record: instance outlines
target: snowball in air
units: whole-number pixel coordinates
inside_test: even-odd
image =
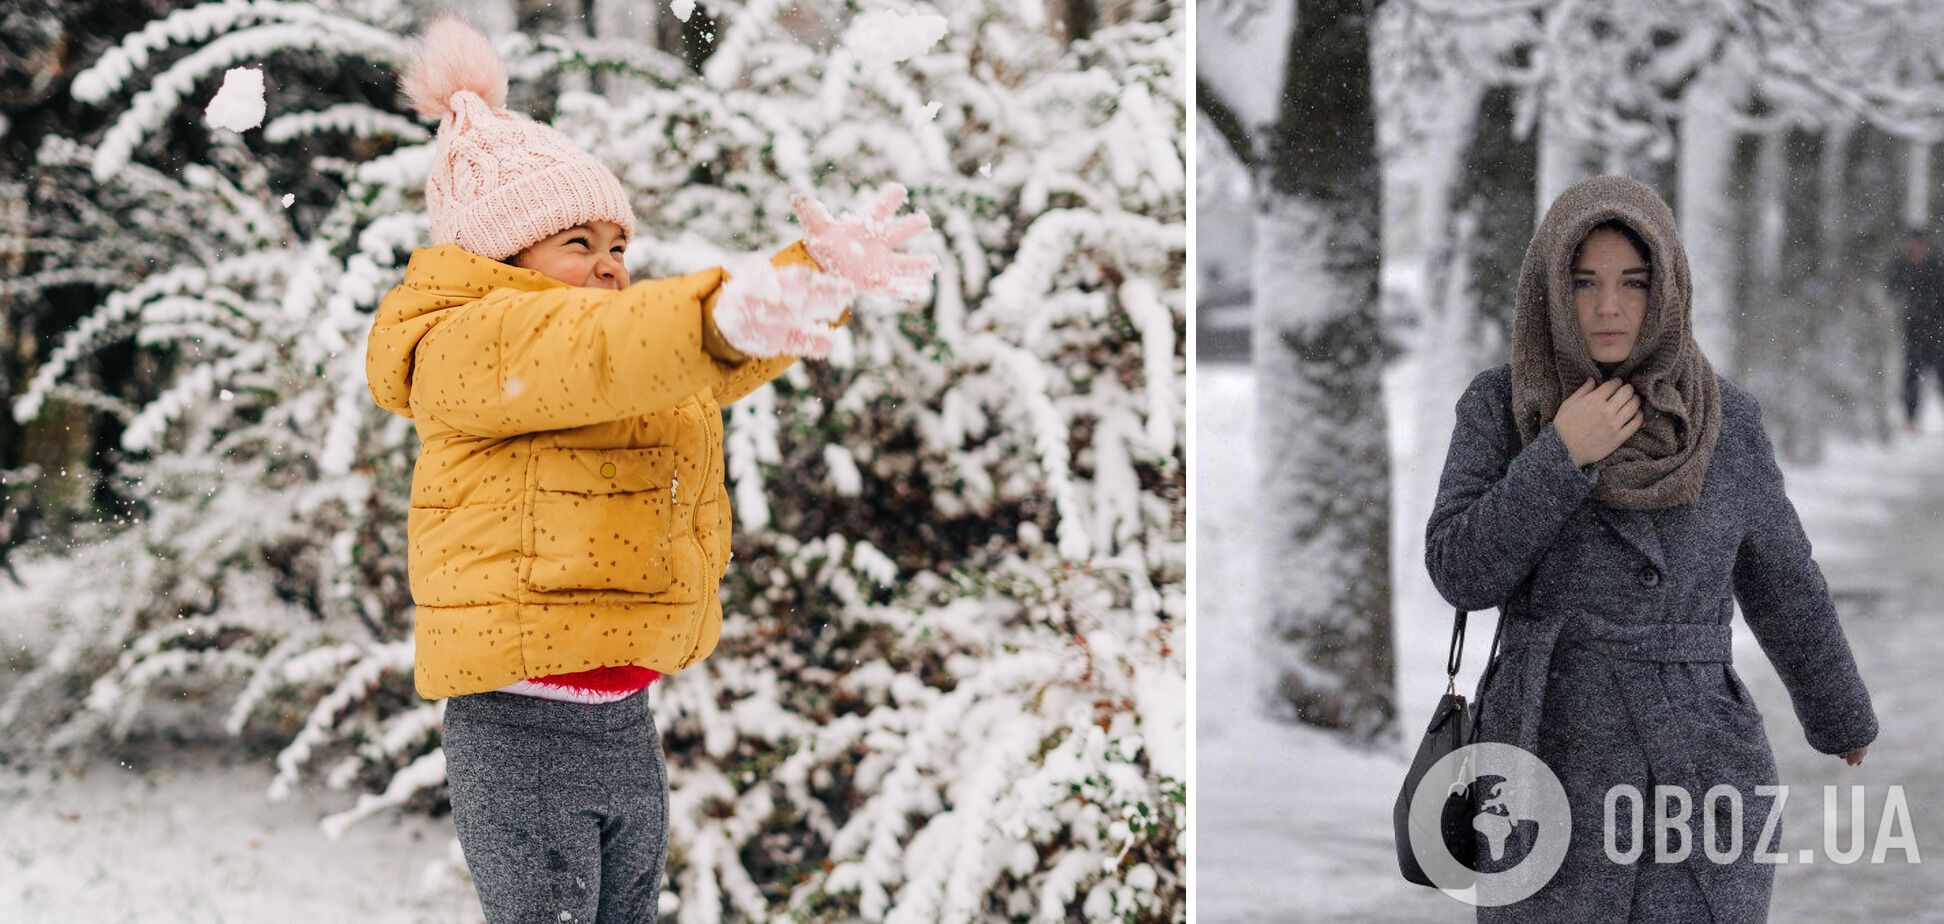
[[[212,127],[223,128],[239,133],[261,125],[266,109],[264,94],[265,85],[262,70],[254,68],[231,68],[225,74],[224,81],[218,92],[208,105],[205,112],[205,122]]]
[[[689,20],[694,11],[695,5],[694,0],[674,0],[670,5],[670,11],[681,21],[685,23]]]
[[[867,70],[873,70],[906,60],[926,50],[941,39],[949,29],[945,18],[936,14],[904,14],[892,11],[874,11],[858,17],[846,35],[845,42]]]

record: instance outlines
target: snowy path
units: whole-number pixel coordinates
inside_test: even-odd
[[[339,841],[330,840],[317,828],[316,819],[350,805],[354,796],[322,789],[296,791],[287,802],[271,803],[264,795],[272,774],[265,760],[245,762],[233,748],[131,745],[70,775],[20,767],[0,767],[0,921],[200,922],[482,922],[478,901],[468,884],[444,876],[423,887],[429,865],[443,859],[452,837],[450,820],[382,815],[355,826]]]
[[[1944,435],[1931,433],[1888,449],[1841,451],[1815,470],[1789,474],[1788,485],[1834,595],[1863,678],[1870,689],[1882,730],[1862,765],[1854,767],[1808,748],[1780,679],[1752,637],[1737,623],[1736,663],[1757,698],[1790,798],[1784,817],[1786,854],[1813,847],[1818,862],[1779,867],[1772,919],[1779,922],[1871,920],[1944,921],[1937,897],[1944,894],[1944,739],[1935,733],[1944,711],[1944,569]],[[1874,846],[1888,786],[1902,785],[1922,863],[1907,863],[1901,851],[1890,853],[1883,864],[1870,864],[1868,853],[1851,865],[1824,860],[1824,785],[1837,786],[1837,847],[1849,845],[1849,786],[1865,787],[1864,843]]]
[[[1196,579],[1197,715],[1196,839],[1197,917],[1200,922],[1470,922],[1470,909],[1429,889],[1406,884],[1396,872],[1389,812],[1408,759],[1403,747],[1368,753],[1349,750],[1329,737],[1261,720],[1255,714],[1257,627],[1248,596],[1256,565],[1248,554],[1251,473],[1233,463],[1249,461],[1250,378],[1243,368],[1205,363],[1197,369]],[[1793,857],[1804,847],[1823,855],[1823,784],[1866,785],[1865,842],[1873,845],[1887,785],[1902,784],[1924,864],[1910,865],[1897,852],[1885,864],[1790,863],[1779,868],[1771,922],[1944,921],[1935,897],[1944,893],[1944,739],[1926,732],[1944,719],[1944,496],[1944,436],[1932,433],[1888,448],[1841,450],[1813,470],[1788,472],[1787,483],[1833,591],[1884,729],[1863,766],[1853,768],[1809,748],[1774,669],[1737,619],[1736,663],[1764,714],[1783,780],[1792,786],[1780,850]],[[1405,588],[1399,597],[1417,604],[1399,619],[1404,724],[1415,725],[1438,691],[1450,610]],[[1475,620],[1467,652],[1484,651],[1493,619]],[[1842,792],[1842,843],[1847,843],[1847,788]],[[1475,655],[1466,661],[1465,689],[1480,665]]]

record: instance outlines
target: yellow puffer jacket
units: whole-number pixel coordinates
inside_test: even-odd
[[[571,285],[446,244],[414,251],[403,280],[381,300],[367,346],[368,383],[377,405],[413,420],[420,440],[408,512],[410,587],[415,604],[415,689],[428,700],[492,690],[521,679],[612,665],[639,665],[670,675],[711,654],[718,642],[722,616],[716,589],[730,557],[731,516],[724,471],[720,409],[782,373],[795,358],[748,359],[724,343],[711,322],[716,294],[728,275],[719,267],[675,278],[643,281],[620,291]],[[816,264],[799,241],[771,258],[772,265]]]

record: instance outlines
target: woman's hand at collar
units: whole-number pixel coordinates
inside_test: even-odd
[[[1562,402],[1553,421],[1575,465],[1582,467],[1605,458],[1620,446],[1638,430],[1644,418],[1639,397],[1628,383],[1616,378],[1597,384],[1590,377]]]

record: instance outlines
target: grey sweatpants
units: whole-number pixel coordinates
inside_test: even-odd
[[[667,785],[663,755],[645,691],[612,703],[588,704],[550,700],[497,691],[451,697],[443,717],[444,748],[455,828],[489,924],[575,921],[611,924],[655,922],[667,844]]]

